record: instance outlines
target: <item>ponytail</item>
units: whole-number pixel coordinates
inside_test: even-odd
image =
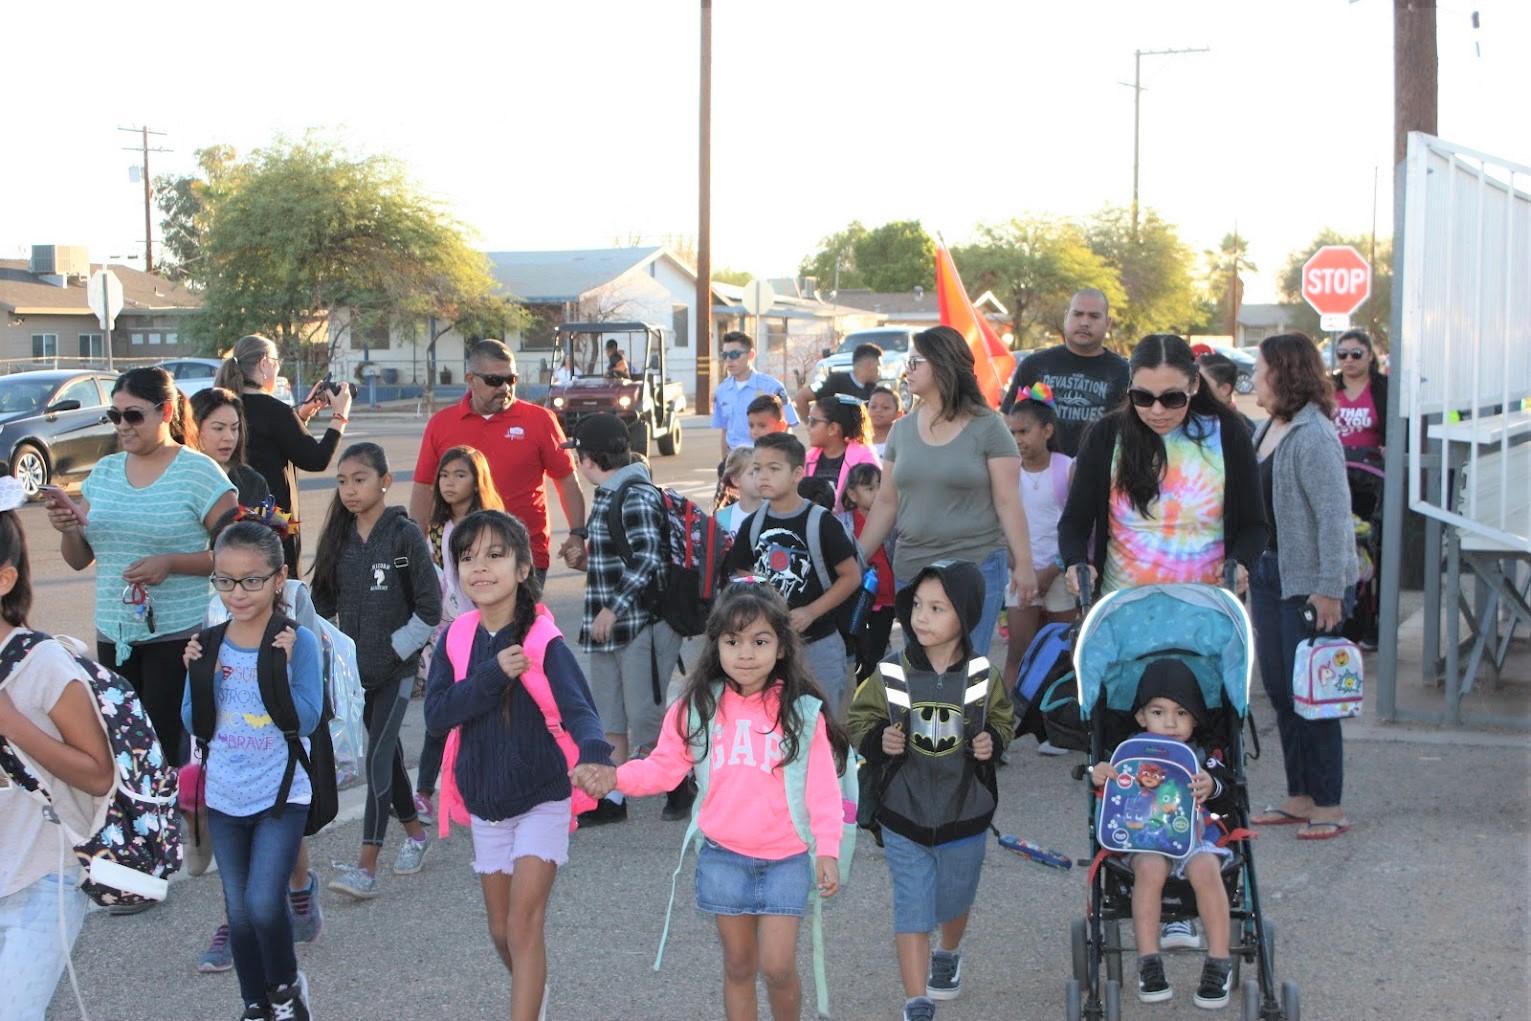
[[[180,444],[194,449],[198,448],[199,428],[189,405],[188,398],[177,387],[169,424],[171,437]]]
[[[225,388],[239,395],[247,387],[260,387],[254,375],[262,359],[276,356],[277,348],[271,340],[259,334],[250,334],[236,342],[217,373],[213,385]]]

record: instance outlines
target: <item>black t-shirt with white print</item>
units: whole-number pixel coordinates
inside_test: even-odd
[[[821,597],[825,589],[811,560],[807,531],[811,505],[804,499],[796,513],[786,517],[777,516],[767,503],[743,520],[725,562],[725,572],[729,577],[746,571],[767,580],[776,587],[792,609],[805,607]],[[836,577],[835,566],[847,559],[855,559],[855,550],[844,526],[826,510],[819,516],[820,545],[826,562],[824,566],[832,584]],[[815,641],[836,632],[834,614],[826,614],[816,619],[804,635],[804,641]],[[757,514],[767,514],[758,542],[751,549],[749,540]]]

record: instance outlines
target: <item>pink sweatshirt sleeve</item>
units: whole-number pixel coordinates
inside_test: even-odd
[[[670,791],[678,785],[693,765],[689,744],[683,740],[677,730],[676,720],[678,713],[688,711],[688,703],[683,699],[679,699],[666,711],[657,746],[646,758],[629,760],[617,768],[617,787],[624,795],[645,796]]]
[[[832,748],[829,742],[823,714],[816,717],[812,741],[809,750],[807,778],[807,805],[810,827],[817,844],[817,855],[838,858],[845,820],[843,801]]]

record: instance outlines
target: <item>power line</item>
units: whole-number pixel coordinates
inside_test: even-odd
[[[140,134],[141,140],[138,146],[122,147],[128,151],[138,151],[141,155],[141,173],[143,185],[145,232],[145,272],[152,273],[154,269],[152,250],[152,190],[149,171],[149,152],[171,152],[168,148],[149,148],[149,135],[164,136],[165,132],[151,130],[146,126],[140,127],[119,127],[118,131],[124,131]]]

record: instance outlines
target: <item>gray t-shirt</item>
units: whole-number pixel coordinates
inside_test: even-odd
[[[987,413],[970,421],[950,442],[937,446],[928,445],[919,434],[917,413],[894,422],[884,453],[884,471],[890,462],[898,494],[894,572],[897,579],[906,582],[926,566],[943,558],[958,558],[980,563],[991,553],[1005,545],[1005,537],[995,508],[987,461],[997,458],[1019,458],[1018,448],[1002,417]]]

